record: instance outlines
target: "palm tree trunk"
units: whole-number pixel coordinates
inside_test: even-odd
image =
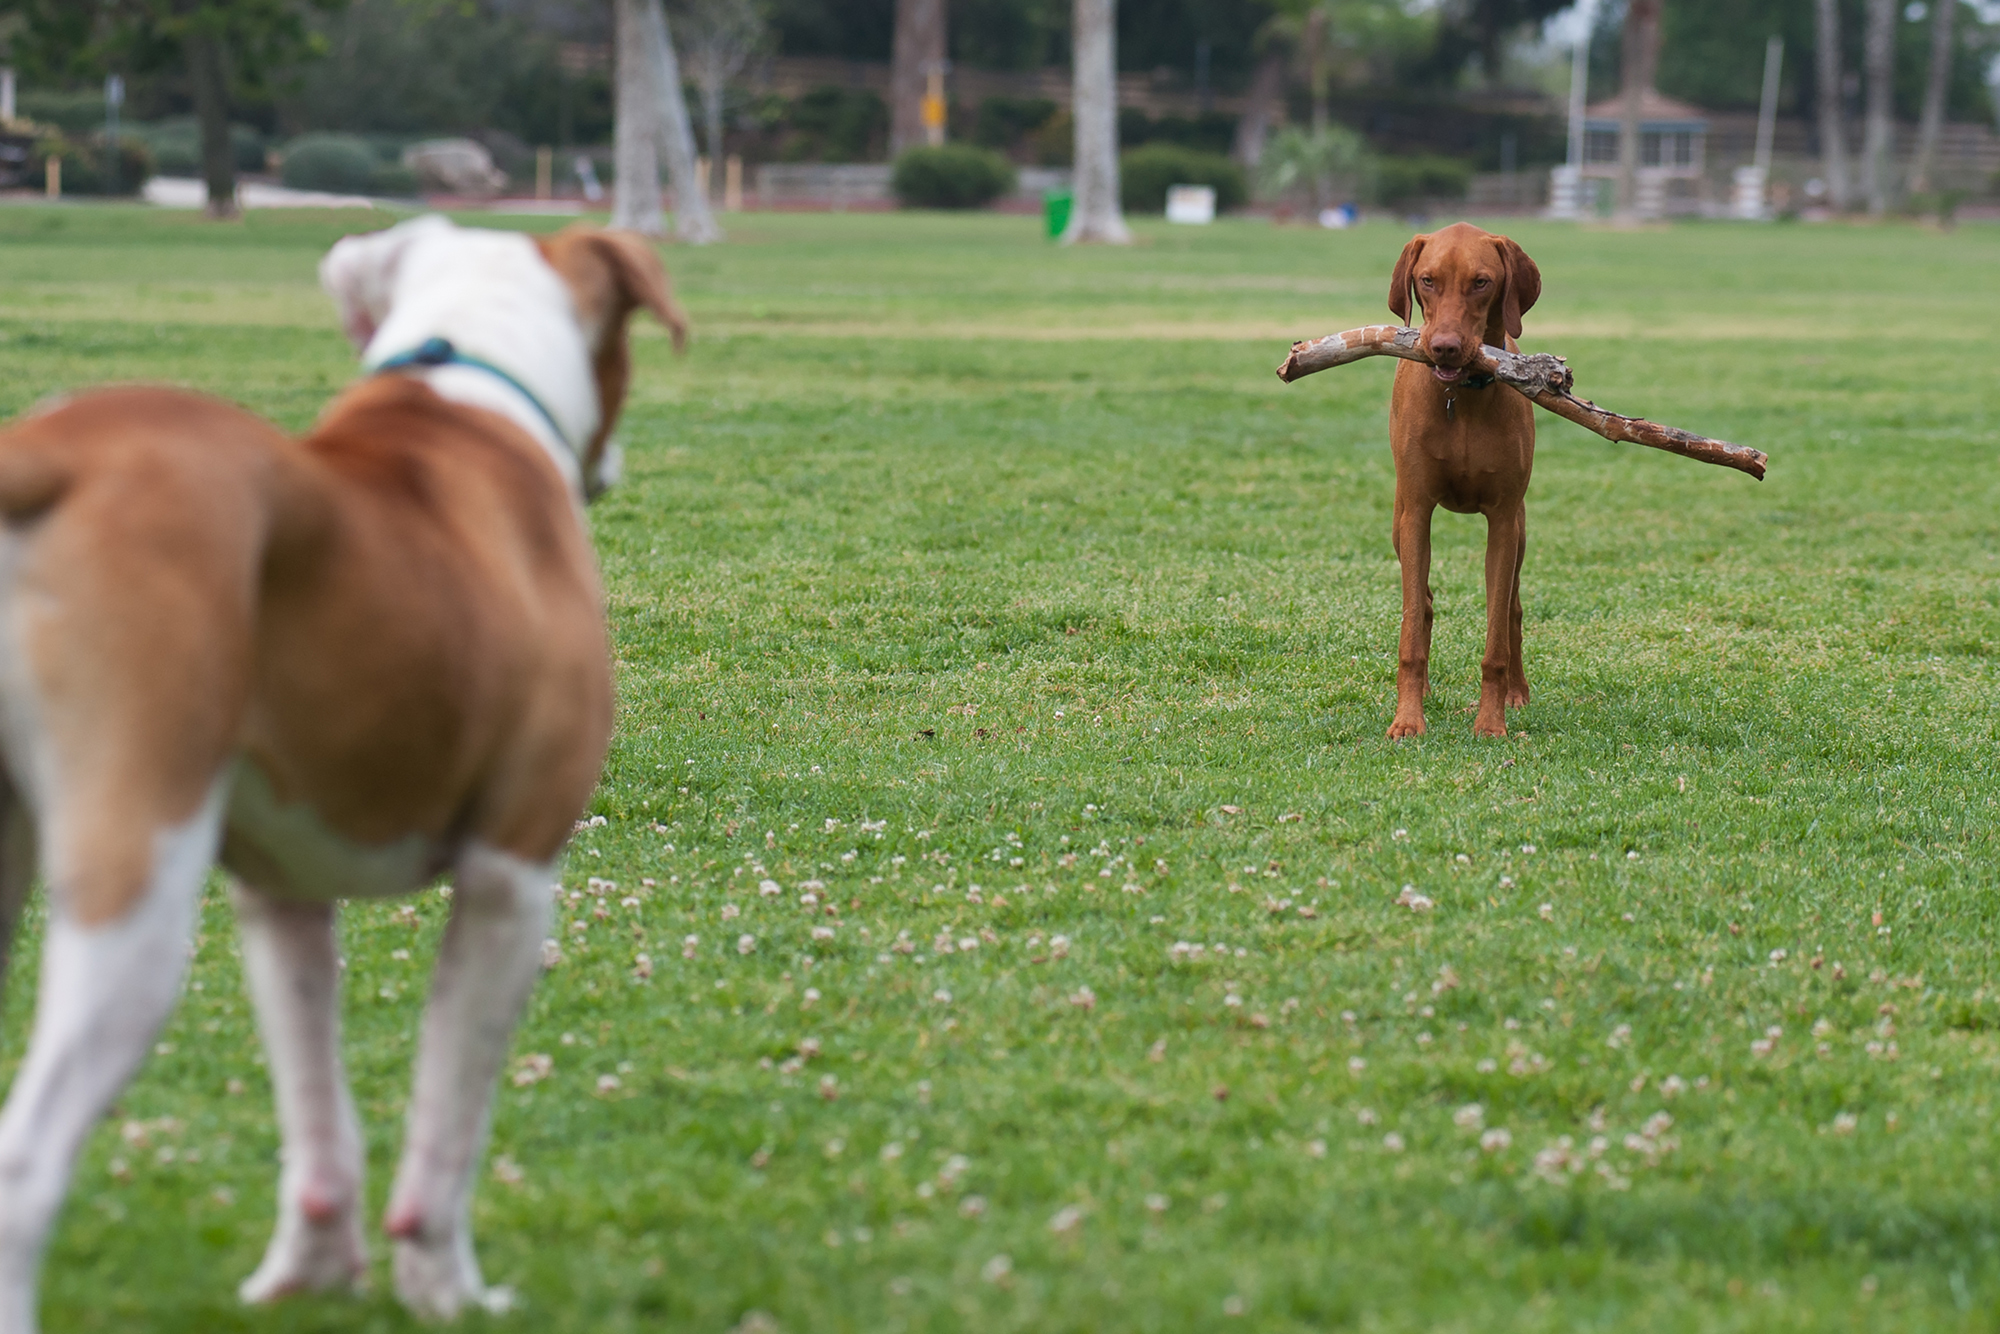
[[[1071,220],[1063,238],[1065,243],[1084,242],[1127,244],[1132,239],[1123,218],[1120,199],[1115,52],[1115,0],[1074,0],[1072,44],[1073,48],[1074,200]]]
[[[1909,187],[1912,193],[1929,193],[1932,189],[1931,178],[1950,78],[1953,50],[1953,23],[1958,0],[1934,0],[1936,8],[1933,20],[1932,39],[1917,149]]]
[[[681,240],[692,244],[707,244],[724,238],[710,208],[705,183],[699,179],[696,148],[678,63],[661,0],[646,0],[641,14],[655,106],[656,147],[665,164],[675,193],[675,232]]]
[[[1852,198],[1847,158],[1843,110],[1843,90],[1844,72],[1841,54],[1839,0],[1816,0],[1816,76],[1819,132],[1829,204],[1838,213],[1851,207]]]
[[[653,68],[647,49],[643,11],[644,0],[615,0],[616,74],[614,140],[614,171],[612,225],[652,236],[662,235],[664,228],[656,138],[656,100],[653,88]]]
[[[717,78],[708,82],[702,89],[703,112],[709,163],[709,180],[703,183],[711,197],[717,192],[717,184],[724,165],[724,128],[723,105],[726,88],[723,79]]]
[[[1893,148],[1892,93],[1896,0],[1867,0],[1864,58],[1866,83],[1866,103],[1863,178],[1869,213],[1880,216],[1888,211],[1892,189],[1891,158]]]
[[[1273,112],[1282,93],[1285,67],[1284,55],[1275,52],[1265,55],[1256,68],[1247,97],[1245,109],[1238,122],[1235,138],[1234,157],[1246,167],[1254,167],[1261,159]]]
[[[931,69],[942,65],[946,57],[946,19],[945,0],[897,0],[892,50],[891,93],[891,157],[929,142],[922,112]]]
[[[206,215],[217,220],[238,217],[234,155],[229,131],[226,83],[220,42],[212,33],[198,29],[187,34],[184,48],[199,124],[203,173],[206,186]]]
[[[1622,40],[1621,64],[1622,102],[1619,151],[1617,213],[1628,221],[1636,216],[1643,97],[1652,87],[1657,66],[1661,0],[1630,0]]]

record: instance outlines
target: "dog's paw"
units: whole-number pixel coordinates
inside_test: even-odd
[[[510,1309],[514,1301],[512,1289],[486,1286],[481,1278],[468,1236],[460,1235],[432,1240],[398,1239],[394,1255],[395,1286],[399,1300],[420,1319],[451,1320],[467,1309],[481,1309],[498,1313]]]
[[[364,1286],[367,1270],[366,1250],[357,1221],[350,1212],[346,1217],[315,1223],[301,1219],[281,1223],[258,1269],[238,1287],[239,1299],[248,1304],[270,1303],[298,1293],[344,1288],[357,1290]]]
[[[1489,717],[1483,712],[1475,721],[1473,730],[1475,735],[1481,737],[1506,737],[1507,731],[1503,712],[1497,717]]]
[[[1530,702],[1530,688],[1524,680],[1508,685],[1505,701],[1505,707],[1509,709],[1517,709],[1526,707]]]
[[[1420,715],[1414,718],[1407,718],[1399,715],[1387,731],[1387,738],[1395,740],[1424,735],[1427,729],[1424,718]]]

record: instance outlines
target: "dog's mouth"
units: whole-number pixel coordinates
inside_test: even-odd
[[[1438,381],[1446,383],[1454,383],[1460,380],[1465,374],[1465,367],[1447,367],[1440,365],[1433,365],[1432,370],[1434,376]]]

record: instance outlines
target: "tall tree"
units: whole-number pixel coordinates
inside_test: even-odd
[[[235,167],[229,127],[229,106],[233,93],[265,92],[270,74],[322,53],[324,44],[307,23],[310,13],[339,10],[346,0],[102,0],[90,6],[74,0],[16,0],[2,7],[17,18],[13,46],[32,68],[69,77],[112,72],[135,74],[177,64],[186,71],[197,110],[209,217],[225,218],[237,215]]]
[[[1285,52],[1268,48],[1256,66],[1245,102],[1245,107],[1236,127],[1233,156],[1246,167],[1255,167],[1261,159],[1273,117],[1283,95],[1287,61]]]
[[[705,184],[698,179],[695,144],[679,66],[661,0],[646,0],[642,13],[656,108],[655,144],[666,165],[675,194],[675,232],[680,239],[691,244],[706,244],[721,240],[723,235],[710,207]]]
[[[702,103],[704,134],[710,165],[710,180],[705,183],[712,195],[724,158],[724,100],[728,82],[735,77],[762,43],[766,32],[763,17],[755,0],[683,0],[674,22]]]
[[[1631,0],[1626,15],[1621,54],[1621,112],[1617,212],[1628,220],[1637,214],[1637,177],[1641,147],[1641,123],[1644,97],[1653,87],[1658,61],[1661,0]]]
[[[1086,242],[1128,244],[1132,239],[1122,215],[1119,177],[1115,40],[1115,0],[1074,0],[1072,45],[1074,150],[1072,215],[1063,239],[1065,243]]]
[[[890,151],[892,156],[929,142],[923,107],[934,73],[942,75],[947,49],[946,0],[896,0],[895,20],[892,49]]]
[[[1891,157],[1893,149],[1893,77],[1897,0],[1867,0],[1864,54],[1866,98],[1862,175],[1869,213],[1879,216],[1887,212],[1893,187]]]
[[[612,225],[654,237],[664,233],[658,153],[657,99],[654,87],[654,72],[646,37],[644,15],[645,0],[615,0],[615,55],[616,105],[614,127],[614,177]]]
[[[1909,187],[1912,193],[1929,193],[1933,187],[1931,178],[1951,76],[1954,50],[1953,27],[1958,0],[1933,0],[1934,10],[1927,77],[1917,146]]]
[[[1851,208],[1852,196],[1848,170],[1843,107],[1844,66],[1841,53],[1839,0],[1816,0],[1816,72],[1818,125],[1829,205],[1837,212]]]

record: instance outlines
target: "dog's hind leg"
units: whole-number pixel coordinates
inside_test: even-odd
[[[284,1146],[276,1227],[261,1265],[238,1289],[244,1302],[267,1302],[301,1291],[357,1285],[365,1275],[367,1261],[361,1221],[364,1158],[360,1130],[339,1053],[339,956],[333,903],[284,903],[240,885],[234,892],[245,969],[256,1008],[274,1090]]]
[[[0,1334],[27,1334],[35,1328],[36,1285],[41,1254],[85,1137],[138,1068],[180,993],[202,886],[219,840],[227,784],[218,780],[190,819],[153,831],[142,854],[142,882],[121,914],[103,921],[80,912],[68,885],[100,868],[51,861],[50,919],[43,948],[37,1006],[29,1047],[0,1115]]]
[[[476,843],[459,858],[452,906],[426,1011],[404,1147],[384,1227],[396,1241],[394,1271],[399,1298],[417,1313],[446,1319],[472,1304],[502,1310],[512,1297],[506,1291],[485,1289],[473,1250],[469,1216],[474,1177],[483,1146],[495,1084],[517,1021],[539,971],[541,947],[551,916],[552,869]]]

